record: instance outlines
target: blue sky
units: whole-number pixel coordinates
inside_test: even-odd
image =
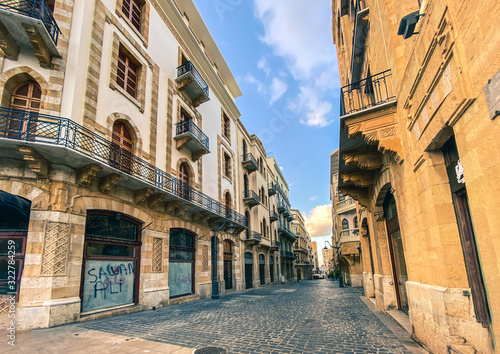
[[[313,236],[326,236],[331,234],[331,224],[329,192],[329,155],[338,145],[339,101],[339,80],[335,49],[331,35],[331,0],[193,0],[243,92],[243,96],[235,100],[242,114],[241,119],[249,132],[257,134],[261,139],[268,153],[276,158],[290,186],[290,196],[292,207],[300,210],[307,217],[309,233]],[[322,240],[317,247],[325,245]]]

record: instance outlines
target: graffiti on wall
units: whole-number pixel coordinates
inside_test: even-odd
[[[135,278],[135,261],[94,260],[87,260],[85,266],[85,270],[82,301],[82,311],[85,312],[133,303],[134,298]]]

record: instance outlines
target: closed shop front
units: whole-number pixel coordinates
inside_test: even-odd
[[[84,262],[81,291],[82,309],[83,313],[93,312],[98,310],[109,309],[120,306],[137,304],[140,262],[140,223],[133,219],[118,213],[103,211],[89,211],[87,216],[84,255]]]
[[[194,284],[195,250],[194,246],[195,234],[185,229],[170,229],[170,250],[169,275],[170,298],[186,295],[190,295],[194,293]]]

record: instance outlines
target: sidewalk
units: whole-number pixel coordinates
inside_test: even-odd
[[[151,341],[99,331],[86,329],[76,324],[46,329],[42,329],[30,331],[20,331],[16,333],[16,347],[7,344],[8,339],[5,337],[1,337],[0,350],[1,353],[59,354],[74,354],[128,353],[162,353],[189,354],[193,353],[194,349]]]

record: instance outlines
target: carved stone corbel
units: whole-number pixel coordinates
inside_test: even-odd
[[[31,170],[31,171],[35,173],[38,178],[48,178],[50,173],[51,165],[49,161],[44,158],[41,154],[37,152],[34,148],[26,146],[18,146],[19,151],[23,154],[23,159],[28,162],[28,166]]]
[[[147,202],[148,208],[150,208],[152,209],[159,205],[162,200],[163,200],[164,196],[163,194],[159,193],[160,194],[155,194],[148,197],[148,201]]]
[[[35,27],[27,24],[22,24],[34,49],[34,53],[38,60],[41,66],[46,68],[50,67],[52,56],[49,49],[45,43],[44,39]]]
[[[382,158],[381,154],[376,151],[367,151],[365,152],[347,152],[343,154],[343,157],[346,165],[350,166],[351,165],[356,165],[365,170],[369,170],[381,168],[383,164],[382,162]]]
[[[174,215],[175,217],[175,211],[182,203],[182,201],[171,201],[167,203],[166,202],[165,210],[167,214]]]
[[[192,138],[189,136],[185,136],[185,137],[177,139],[176,140],[176,148],[177,150],[181,150],[183,148],[190,142]]]
[[[190,206],[186,204],[184,205],[180,205],[180,206],[176,208],[175,212],[175,216],[180,217],[184,217],[189,210]]]
[[[1,21],[0,23],[0,47],[3,51],[6,57],[14,61],[18,61],[19,51],[20,51],[19,46],[9,31],[8,31]]]
[[[192,161],[195,162],[201,158],[205,153],[205,151],[203,150],[198,150],[200,151],[193,152],[192,155]]]
[[[134,191],[134,203],[139,204],[147,200],[148,198],[154,191],[152,188],[145,188],[138,190]]]
[[[180,82],[179,81],[177,87],[179,91],[182,91],[188,86],[192,83],[192,79],[188,77],[186,78]]]
[[[91,181],[102,168],[100,166],[93,164],[89,164],[77,170],[76,179],[76,184],[80,186],[86,187],[90,185]]]
[[[99,189],[102,193],[106,194],[110,192],[110,191],[117,183],[121,178],[121,176],[117,174],[111,174],[101,178],[99,184]]]

